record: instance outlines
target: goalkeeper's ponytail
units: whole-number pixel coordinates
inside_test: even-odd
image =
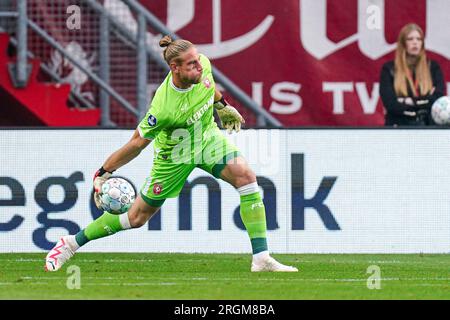
[[[160,47],[165,47],[163,54],[164,58],[168,65],[174,60],[178,65],[182,61],[178,58],[182,53],[194,46],[190,41],[181,39],[173,40],[169,35],[165,35],[159,42]]]

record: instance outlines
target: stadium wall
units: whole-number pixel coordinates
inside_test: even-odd
[[[240,148],[258,177],[266,205],[269,246],[274,253],[450,253],[450,171],[448,171],[450,131],[437,129],[331,129],[256,130],[246,130],[228,137]],[[38,130],[0,130],[0,252],[41,252],[52,247],[61,235],[78,232],[100,214],[92,202],[92,176],[108,155],[127,141],[132,134],[131,130]],[[143,227],[92,242],[80,250],[87,252],[209,252],[240,253],[251,252],[250,244],[239,217],[239,196],[232,187],[200,170],[195,169],[180,197],[166,201],[160,214]],[[140,156],[118,171],[117,175],[127,177],[139,189],[152,166],[152,148],[147,148]]]
[[[450,30],[448,26],[449,0],[341,0],[337,1],[317,0],[263,0],[253,1],[231,0],[198,1],[192,0],[140,0],[139,2],[172,31],[196,44],[199,51],[209,57],[214,65],[254,100],[287,127],[312,126],[384,126],[384,108],[379,94],[380,76],[383,64],[394,59],[398,34],[405,24],[415,22],[424,29],[427,57],[439,63],[448,89],[450,86]],[[27,0],[28,16],[75,56],[80,63],[93,70],[99,70],[100,60],[99,47],[100,27],[98,14],[82,1],[61,0],[57,1],[39,0]],[[110,85],[134,106],[136,102],[136,52],[123,42],[122,37],[113,30],[109,33],[110,53]],[[35,32],[29,32],[29,49],[43,62],[95,104],[99,105],[99,89],[67,61],[59,57],[59,53],[43,42]],[[106,0],[98,2],[133,34],[138,31],[138,15],[120,0]],[[136,123],[135,118],[111,98],[111,120],[119,126],[133,128]],[[147,96],[150,98],[168,73],[149,59]],[[244,115],[248,127],[258,124],[256,116],[224,90],[225,97]],[[81,24],[79,30],[66,27],[75,19],[66,11],[76,1],[79,5]],[[147,45],[159,52],[160,33],[148,28],[147,33]]]

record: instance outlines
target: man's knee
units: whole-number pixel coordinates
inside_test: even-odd
[[[140,208],[135,209],[137,210],[130,210],[128,213],[128,217],[132,228],[138,228],[142,226],[147,223],[148,220],[155,214],[156,214],[159,209],[160,208],[153,208],[149,210],[143,210]]]
[[[238,157],[228,162],[226,166],[222,172],[221,177],[223,179],[234,186],[235,188],[239,188],[257,181],[254,172],[250,168],[242,157]]]
[[[145,217],[137,212],[133,213],[129,213],[129,218],[130,224],[132,228],[138,228],[144,225],[148,219],[145,219]]]
[[[249,167],[245,166],[245,167],[238,171],[235,176],[235,187],[238,188],[252,183],[257,181],[256,176],[252,170]]]

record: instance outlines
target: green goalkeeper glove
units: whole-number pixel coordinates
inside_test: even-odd
[[[234,130],[237,132],[239,132],[241,128],[241,124],[246,122],[240,114],[235,108],[231,106],[225,101],[223,97],[220,100],[214,103],[214,106],[217,111],[222,127],[226,129],[229,134]]]

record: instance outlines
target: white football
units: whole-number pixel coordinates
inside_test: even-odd
[[[446,96],[442,96],[433,103],[431,110],[431,114],[433,119],[436,124],[441,125],[450,125],[450,97]]]
[[[101,209],[102,209],[112,214],[119,214],[127,212],[131,206],[135,202],[136,193],[134,188],[130,182],[122,178],[114,177],[110,177],[102,186],[100,195],[101,197]]]

